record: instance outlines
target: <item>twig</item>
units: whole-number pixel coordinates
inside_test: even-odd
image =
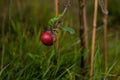
[[[57,31],[58,33],[57,29],[59,26],[61,22],[62,17],[64,16],[67,10],[70,5],[70,0],[66,0],[68,1],[64,4],[64,9],[62,13],[62,15],[55,23],[52,29],[52,31]],[[58,15],[58,0],[55,0],[55,13],[57,17]],[[59,44],[59,40],[60,32],[57,36],[56,45],[56,51],[58,51]]]
[[[106,1],[104,2],[103,0],[99,0],[99,4],[103,13],[103,14],[108,15],[108,11],[106,7]]]
[[[108,14],[104,14],[103,12],[104,16],[103,20],[104,26],[104,59],[105,71],[107,70],[107,63],[108,65],[107,60],[107,20]],[[108,13],[107,8],[107,0],[104,0],[104,11],[107,11]]]
[[[56,30],[59,26],[59,25],[61,22],[62,17],[64,16],[67,10],[70,5],[70,0],[66,0],[68,1],[64,4],[64,9],[62,13],[62,16],[56,21],[54,25],[53,30]]]
[[[104,0],[99,0],[99,4],[101,8],[102,12],[104,16],[103,18],[104,28],[104,62],[105,72],[107,69],[107,22],[108,12],[107,7],[108,3],[107,0],[102,1]]]
[[[91,53],[91,57],[90,61],[91,59],[90,66],[90,80],[92,80],[93,73],[93,69],[94,65],[93,67],[94,63],[94,58],[95,44],[96,32],[97,18],[98,4],[98,0],[93,0],[95,1],[94,6],[94,16],[93,23],[93,27],[92,40],[92,44]]]
[[[63,16],[66,12],[68,8],[71,4],[71,2],[72,1],[68,0],[67,1],[64,5],[64,9],[62,14]]]

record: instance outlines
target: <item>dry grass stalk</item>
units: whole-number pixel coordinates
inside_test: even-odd
[[[58,0],[55,0],[55,15],[58,16]],[[58,51],[59,45],[59,39],[60,33],[58,33],[56,43],[56,51]]]
[[[93,27],[92,40],[92,46],[91,51],[90,64],[90,80],[92,80],[93,73],[94,61],[94,57],[95,45],[96,31],[97,19],[98,5],[98,0],[93,0],[95,1],[94,4],[94,16],[93,23]]]
[[[88,28],[87,23],[86,10],[85,0],[83,0],[84,7],[83,8],[83,17],[84,29],[84,33],[85,45],[86,50],[88,50]]]

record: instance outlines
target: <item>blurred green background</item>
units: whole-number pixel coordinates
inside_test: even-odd
[[[49,20],[55,16],[54,5],[54,0],[0,0],[0,53],[1,51],[0,58],[0,80],[78,80],[82,79],[80,65],[80,58],[81,54],[80,53],[81,49],[80,45],[79,32],[80,27],[79,24],[79,14],[78,1],[76,0],[71,0],[71,6],[68,10],[63,19],[61,27],[72,27],[75,31],[76,33],[72,35],[66,32],[62,31],[60,31],[59,46],[59,51],[57,52],[56,53],[55,46],[47,47],[42,44],[39,39],[41,33],[47,25]],[[109,80],[120,80],[120,60],[119,62],[120,54],[120,8],[120,0],[108,0],[108,12],[109,10],[108,19],[108,31],[107,35],[108,49],[108,63],[109,67],[108,71],[104,72],[103,69],[103,55],[102,57],[103,51],[103,21],[102,23],[103,15],[100,6],[99,7],[97,25],[98,25],[97,30],[95,58],[94,71],[95,75],[94,76],[94,80],[100,80],[104,78],[106,76],[108,76]],[[86,0],[87,19],[89,30],[88,29],[89,43],[89,50],[85,55],[89,55],[91,47],[92,26],[93,14],[94,0]],[[64,7],[63,6],[65,2],[65,0],[59,0],[59,13],[63,12]],[[88,73],[85,77],[85,80],[89,79]],[[89,72],[89,68],[87,68],[88,70]],[[103,0],[98,0],[101,1]]]

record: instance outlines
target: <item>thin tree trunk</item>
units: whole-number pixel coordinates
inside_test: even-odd
[[[81,64],[80,65],[82,73],[81,73],[84,78],[85,74],[85,63],[84,50],[85,52],[88,48],[88,42],[87,29],[87,23],[86,19],[87,21],[86,17],[86,13],[85,0],[78,0],[79,4],[79,18],[80,22],[79,20],[80,24],[80,31],[79,32],[81,41],[80,46],[82,47],[81,52]]]
[[[85,46],[85,52],[89,51],[88,50],[88,30],[87,21],[86,8],[86,0],[83,0],[83,6],[84,4],[83,11],[83,17],[84,29],[84,34]],[[89,64],[90,56],[91,55],[89,55],[85,57],[85,68],[87,68],[88,67],[90,63]]]
[[[108,17],[107,12],[107,4],[108,6],[107,0],[104,0],[104,7],[105,13],[103,13],[104,15],[103,21],[104,25],[104,59],[105,71],[107,70],[107,63],[108,65],[107,60],[107,15]]]
[[[84,29],[83,16],[83,1],[82,0],[78,0],[79,2],[79,18],[80,28],[79,32],[81,41],[80,45],[81,47],[82,48],[80,54],[81,52],[81,62],[80,66],[82,73],[81,73],[83,77],[84,75],[84,70],[83,72],[84,68],[84,51],[85,47],[84,34]]]
[[[85,3],[86,4],[85,0],[83,0],[83,6],[84,4],[83,10],[83,17],[84,29],[84,33],[85,45],[85,49],[88,50],[88,29],[87,22],[86,11],[86,7]]]
[[[94,58],[95,44],[96,32],[97,18],[98,4],[98,0],[93,0],[95,1],[94,4],[94,14],[93,25],[93,29],[92,38],[92,42],[91,55],[90,59],[91,57],[90,61],[91,59],[90,66],[90,80],[92,80],[93,73],[94,63]]]

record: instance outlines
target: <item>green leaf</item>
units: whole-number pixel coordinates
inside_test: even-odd
[[[54,31],[54,34],[57,35],[59,33],[56,31]]]
[[[73,28],[69,27],[61,27],[62,30],[65,31],[69,32],[70,34],[74,34],[75,32],[75,30]]]
[[[48,23],[49,26],[52,27],[54,26],[55,22],[63,16],[63,14],[62,16],[61,14],[57,16],[50,19]]]
[[[7,65],[3,68],[0,70],[0,77],[2,74],[5,70],[10,64]]]
[[[38,58],[40,57],[37,55],[35,55],[31,53],[28,54],[28,55],[31,59],[36,60]]]

